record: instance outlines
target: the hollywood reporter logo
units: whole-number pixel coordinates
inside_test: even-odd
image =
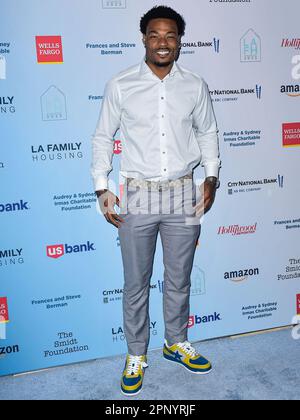
[[[47,256],[50,258],[57,259],[65,255],[70,254],[75,254],[84,252],[88,252],[95,251],[95,245],[89,241],[86,242],[88,243],[78,245],[60,244],[47,246]]]

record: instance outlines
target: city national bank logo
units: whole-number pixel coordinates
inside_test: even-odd
[[[283,140],[283,147],[295,147],[300,146],[300,122],[296,123],[287,123],[283,124],[283,134],[282,132]]]
[[[36,36],[36,40],[37,62],[40,64],[63,64],[63,58],[62,41],[61,36]]]
[[[215,37],[214,37],[212,41],[201,41],[185,42],[181,43],[181,54],[195,54],[195,49],[209,48],[213,49],[214,52],[218,54],[220,53],[220,46],[221,40]]]
[[[241,41],[241,62],[247,63],[252,62],[261,62],[261,39],[257,33],[254,30],[250,29],[249,30],[242,38]]]
[[[102,8],[105,9],[126,9],[126,0],[102,0]]]
[[[58,161],[66,160],[83,159],[82,146],[82,142],[75,142],[73,143],[63,143],[43,145],[35,146],[31,146],[32,158],[33,162],[43,162],[59,160]]]
[[[67,120],[67,113],[66,98],[63,92],[55,86],[50,86],[49,88],[41,97],[42,121],[56,121]]]
[[[67,244],[63,245],[63,244],[47,246],[47,256],[50,258],[57,259],[65,255],[83,253],[96,251],[94,243],[91,243],[89,240],[87,243],[78,245],[71,245]]]
[[[296,299],[296,307],[297,315],[300,315],[300,294],[297,294]]]
[[[232,181],[228,182],[228,194],[232,196],[235,194],[257,192],[262,190],[266,187],[278,186],[280,189],[284,189],[284,176],[278,174],[277,178],[266,178],[257,180],[237,181]]]
[[[257,84],[254,88],[250,88],[230,89],[220,89],[210,90],[210,94],[213,102],[232,102],[237,101],[242,97],[248,96],[251,95],[255,95],[258,100],[262,100],[262,86]]]
[[[16,111],[14,104],[14,96],[6,96],[4,97],[0,97],[0,114],[14,114]]]
[[[20,200],[20,201],[12,203],[8,203],[2,204],[0,202],[0,213],[4,213],[6,212],[8,213],[20,211],[24,211],[29,210],[28,202],[23,200]]]
[[[244,235],[255,234],[257,230],[257,223],[253,224],[255,225],[246,226],[234,225],[227,227],[221,226],[223,227],[219,227],[218,234],[219,235],[226,235],[239,236]]]
[[[189,317],[188,326],[188,328],[191,328],[197,325],[201,325],[204,324],[217,322],[222,320],[221,315],[220,313],[214,312],[214,314],[206,315],[205,316],[193,315]]]
[[[6,58],[4,56],[0,55],[0,80],[6,80]]]

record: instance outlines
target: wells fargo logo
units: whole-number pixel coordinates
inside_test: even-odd
[[[36,36],[36,41],[37,59],[38,63],[43,64],[63,64],[63,56],[62,41],[61,36]]]

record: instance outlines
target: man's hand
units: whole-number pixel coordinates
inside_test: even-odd
[[[99,200],[101,210],[108,223],[112,223],[115,227],[119,228],[120,224],[124,222],[124,219],[119,216],[115,211],[114,207],[116,204],[119,208],[120,207],[119,198],[109,190],[105,189],[105,190],[96,191],[97,196]]]
[[[201,217],[208,212],[211,208],[215,200],[216,192],[218,185],[218,179],[215,177],[208,177],[210,178],[206,178],[205,182],[200,186],[201,192],[201,199],[199,203],[195,206],[196,214],[196,215]]]

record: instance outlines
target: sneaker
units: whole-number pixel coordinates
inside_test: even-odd
[[[188,341],[181,343],[177,343],[169,347],[167,341],[165,341],[165,345],[163,350],[163,354],[164,358],[170,361],[175,362],[181,365],[191,372],[197,374],[207,374],[211,372],[212,366],[210,362],[205,358],[199,354],[197,352]]]
[[[149,366],[146,364],[147,359],[145,355],[143,356],[137,356],[127,355],[125,366],[122,377],[121,384],[121,392],[125,395],[130,396],[134,396],[140,393],[142,388],[144,373],[145,368]]]

